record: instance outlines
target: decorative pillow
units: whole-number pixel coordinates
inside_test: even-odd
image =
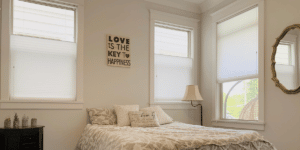
[[[87,107],[87,109],[90,119],[90,120],[92,124],[107,125],[112,125],[117,123],[117,118],[114,110],[113,109],[101,108],[92,108],[88,109]]]
[[[139,105],[115,105],[114,108],[116,112],[117,116],[117,122],[118,126],[130,126],[130,121],[128,113],[130,111],[139,111]]]
[[[170,123],[174,122],[173,121],[173,120],[169,115],[164,112],[160,106],[157,106],[153,107],[149,107],[141,109],[140,111],[154,111],[156,114],[160,125]]]
[[[158,127],[160,126],[155,112],[153,111],[131,111],[127,114],[129,114],[130,122],[132,127]]]

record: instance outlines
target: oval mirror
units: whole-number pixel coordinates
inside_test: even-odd
[[[295,94],[300,92],[300,56],[300,24],[296,24],[287,27],[276,40],[276,41],[273,47],[273,52],[271,58],[272,63],[271,68],[273,76],[272,79],[275,82],[276,86],[280,88],[284,93],[291,94]]]

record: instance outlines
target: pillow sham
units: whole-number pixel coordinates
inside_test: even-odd
[[[160,125],[170,123],[174,122],[173,121],[173,120],[169,115],[164,112],[160,106],[155,106],[153,107],[149,107],[141,109],[140,111],[153,111],[155,112],[158,119]]]
[[[114,105],[114,107],[117,117],[117,125],[120,126],[130,126],[130,121],[128,113],[130,111],[139,111],[139,105]]]
[[[114,110],[113,109],[103,108],[87,108],[88,113],[89,115],[90,121],[92,124],[107,125],[112,125],[117,124],[117,117]]]
[[[132,127],[158,127],[160,126],[155,112],[153,111],[131,111],[127,114],[129,114],[130,122]]]

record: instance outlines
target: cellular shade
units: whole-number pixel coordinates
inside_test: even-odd
[[[291,64],[290,61],[291,63],[290,58],[290,45],[279,44],[277,47],[277,49],[275,57],[276,64],[290,65]]]
[[[189,35],[188,31],[183,31],[169,28],[156,26],[155,29],[155,54],[160,54],[174,56],[184,57],[188,57],[188,33]]]
[[[40,100],[47,99],[54,99],[75,100],[76,92],[76,66],[77,48],[76,43],[44,39],[23,36],[11,35],[10,43],[11,53],[11,65],[10,72],[11,80],[10,84],[11,90],[10,94],[13,99],[36,99]]]
[[[258,76],[258,54],[257,56],[258,48],[258,8],[256,7],[252,9],[238,15],[227,20],[218,23],[217,26],[217,81],[220,83],[236,80],[240,80],[245,79],[254,78]]]
[[[185,93],[186,86],[192,84],[193,82],[192,67],[193,69],[193,62],[191,58],[177,57],[168,56],[164,55],[160,55],[156,54],[155,57],[155,63],[154,61],[155,69],[155,79],[154,86],[155,100],[162,101],[177,100],[181,100],[183,97]]]
[[[27,1],[14,0],[13,13],[13,34],[18,35],[22,35],[36,37],[59,40],[64,41],[75,42],[75,10],[71,10],[66,7],[53,7],[47,0],[46,2],[35,0],[25,0]]]

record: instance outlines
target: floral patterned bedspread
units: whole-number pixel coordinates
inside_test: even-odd
[[[170,124],[162,125],[159,127],[152,127],[146,128],[125,126],[127,127],[119,127],[115,125],[108,125],[104,126],[87,124],[77,146],[81,150],[154,150],[195,150],[193,149],[202,150],[227,150],[231,149],[260,150],[276,150],[270,142],[265,141],[261,135],[255,131],[247,130],[237,130],[217,128],[186,124],[178,122],[175,122]]]

